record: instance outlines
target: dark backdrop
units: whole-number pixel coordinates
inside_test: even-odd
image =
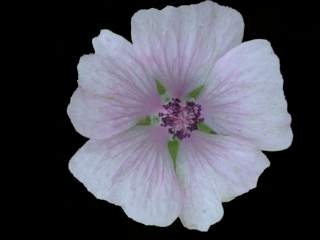
[[[54,180],[58,189],[57,200],[50,206],[56,213],[56,231],[67,229],[76,234],[100,234],[103,239],[139,238],[144,239],[175,239],[179,238],[196,239],[227,239],[233,237],[259,239],[263,237],[295,236],[299,234],[306,240],[316,226],[318,220],[312,220],[316,213],[316,196],[319,189],[313,184],[318,182],[315,163],[320,158],[313,153],[319,142],[317,135],[318,90],[317,85],[319,78],[319,24],[317,7],[308,2],[284,3],[265,1],[218,1],[218,3],[237,9],[243,15],[245,23],[244,41],[258,38],[267,39],[271,42],[276,54],[280,57],[282,74],[285,80],[284,87],[293,121],[294,140],[290,149],[281,152],[267,153],[272,165],[261,176],[257,188],[224,205],[225,213],[222,220],[205,233],[184,229],[178,219],[171,227],[163,228],[146,226],[129,219],[119,207],[97,199],[93,195],[86,191],[85,187],[70,174],[67,167],[69,159],[86,140],[74,130],[66,114],[66,109],[70,98],[77,85],[77,73],[76,66],[81,55],[93,52],[91,42],[92,38],[98,35],[101,29],[108,29],[130,40],[130,20],[133,13],[142,8],[162,8],[168,5],[176,5],[196,3],[199,1],[164,1],[158,0],[114,1],[105,1],[69,4],[61,4],[54,8],[48,7],[47,11],[53,11],[55,42],[55,77],[54,84],[57,88],[54,101],[55,127],[55,159],[53,163],[55,171]]]

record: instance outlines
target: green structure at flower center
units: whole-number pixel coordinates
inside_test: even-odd
[[[157,91],[161,98],[163,103],[162,108],[157,116],[150,117],[146,119],[148,123],[152,124],[152,119],[156,119],[157,124],[160,119],[160,125],[164,127],[168,128],[168,132],[173,136],[173,139],[177,139],[182,140],[182,139],[190,137],[192,131],[197,130],[207,133],[211,134],[215,133],[208,125],[204,123],[204,119],[201,114],[202,109],[201,105],[196,103],[197,98],[201,95],[205,86],[204,84],[200,85],[189,92],[185,96],[182,100],[178,98],[171,98],[168,93],[166,88],[163,83],[157,80],[156,83],[156,87]]]
[[[173,162],[174,168],[176,168],[176,162],[179,151],[180,142],[184,139],[190,137],[192,131],[197,130],[204,133],[209,134],[215,134],[215,132],[205,123],[201,113],[202,109],[201,105],[196,103],[197,99],[204,89],[204,85],[201,85],[191,91],[181,100],[177,98],[172,98],[169,96],[165,86],[164,86],[160,81],[156,81],[156,88],[159,95],[163,103],[162,108],[157,115],[151,115],[140,119],[137,123],[138,126],[146,126],[159,125],[163,127],[168,128],[168,132],[171,136],[167,142],[167,148],[171,158]]]

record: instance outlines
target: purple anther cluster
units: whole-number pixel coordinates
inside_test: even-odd
[[[183,104],[179,98],[173,98],[169,103],[163,106],[163,110],[158,114],[161,119],[161,123],[160,125],[164,127],[168,127],[168,132],[181,140],[187,137],[190,137],[191,132],[197,129],[197,124],[205,120],[201,116],[201,105],[195,103],[190,101],[188,101]]]

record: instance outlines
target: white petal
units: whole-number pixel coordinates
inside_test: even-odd
[[[92,43],[96,54],[106,58],[113,57],[122,57],[122,56],[118,54],[129,55],[132,50],[132,44],[124,38],[121,36],[114,33],[109,30],[101,30],[100,34],[92,40]]]
[[[134,47],[139,57],[151,71],[154,78],[163,81],[170,91],[173,96],[180,97],[193,88],[205,79],[209,69],[217,58],[233,47],[241,43],[243,35],[244,24],[241,15],[237,11],[227,7],[224,7],[209,1],[198,4],[186,6],[181,6],[177,8],[169,6],[161,10],[151,9],[138,11],[132,18],[132,39]]]
[[[145,70],[134,55],[131,43],[121,37],[107,30],[103,30],[99,36],[93,39],[94,48],[96,53],[82,56],[78,65],[78,76],[79,90],[74,93],[68,108],[68,114],[77,131],[87,137],[97,139],[105,139],[130,127],[136,124],[137,120],[148,115],[155,113],[161,105],[161,100],[156,91],[156,86],[155,81],[150,80]]]
[[[67,110],[69,116],[76,130],[85,137],[97,139],[105,139],[113,135],[121,132],[131,127],[135,124],[134,119],[138,119],[143,113],[129,104],[122,104],[117,102],[113,99],[91,94],[90,92],[86,91],[79,87],[73,94]]]
[[[78,82],[81,87],[90,92],[96,95],[100,95],[104,97],[113,98],[120,98],[132,101],[145,102],[148,107],[153,104],[159,104],[159,96],[157,95],[155,82],[151,80],[146,70],[135,56],[133,50],[132,44],[120,36],[107,30],[102,30],[99,36],[93,39],[93,45],[95,50],[95,54],[85,55],[81,57],[78,66]]]
[[[180,212],[181,208],[181,194],[173,168],[173,164],[166,149],[165,139],[167,134],[163,129],[153,128],[135,128],[104,141],[99,141],[89,140],[75,155],[71,160],[69,164],[70,170],[76,178],[80,180],[97,198],[102,199],[121,206],[129,217],[139,222],[149,225],[165,226],[169,225],[176,219]]]
[[[211,73],[208,82],[208,86],[199,101],[202,104],[205,121],[217,132],[224,135],[229,135],[241,137],[255,144],[261,149],[269,151],[281,150],[287,148],[292,143],[291,118],[287,111],[287,104],[283,90],[283,80],[280,71],[279,60],[273,51],[268,41],[262,40],[253,40],[242,44],[231,50],[220,59],[219,59]]]
[[[181,145],[177,162],[177,174],[184,192],[183,208],[179,217],[184,226],[189,229],[195,229],[201,231],[207,231],[211,225],[221,220],[223,216],[223,209],[221,201],[215,185],[212,170],[209,165],[207,166],[206,160],[201,157],[201,152],[196,152],[189,140],[184,140]]]
[[[223,215],[223,209],[221,203],[232,199],[256,187],[258,178],[265,168],[269,166],[269,162],[262,152],[253,147],[252,145],[242,140],[224,136],[216,135],[211,135],[195,132],[191,135],[191,139],[187,139],[181,146],[181,154],[177,163],[177,170],[178,176],[183,185],[185,194],[184,205],[180,217],[183,224],[188,228],[203,231],[207,231],[210,226],[220,220]]]

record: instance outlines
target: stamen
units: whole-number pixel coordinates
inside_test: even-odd
[[[204,121],[204,118],[201,118],[201,105],[194,103],[196,102],[188,101],[183,104],[179,98],[173,98],[169,103],[163,106],[163,111],[158,114],[161,119],[161,123],[160,125],[164,127],[168,127],[168,132],[181,140],[189,136],[190,138],[191,132],[198,129],[197,124]]]

